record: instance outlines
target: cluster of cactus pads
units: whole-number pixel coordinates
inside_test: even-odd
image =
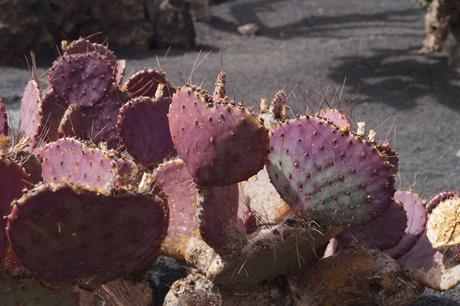
[[[367,134],[361,122],[356,130],[346,116],[336,109],[329,108],[290,119],[287,115],[286,93],[279,91],[271,102],[262,98],[260,114],[254,114],[241,103],[233,101],[225,94],[225,72],[219,73],[213,93],[194,85],[173,86],[159,69],[145,69],[124,80],[125,60],[120,60],[105,46],[81,39],[63,45],[63,52],[49,71],[46,90],[40,90],[41,81],[33,77],[26,85],[21,103],[19,129],[12,138],[4,104],[0,102],[0,216],[0,281],[0,305],[151,305],[153,300],[146,274],[160,254],[180,260],[188,266],[188,276],[173,283],[163,305],[408,305],[427,287],[442,291],[456,286],[460,281],[460,194],[445,191],[428,202],[412,191],[394,190],[399,158],[387,140],[378,141],[372,129]],[[157,297],[156,304],[162,304],[162,297]]]

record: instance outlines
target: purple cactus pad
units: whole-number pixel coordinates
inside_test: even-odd
[[[96,104],[102,100],[107,94],[111,87],[114,80],[113,75],[114,67],[110,67],[107,63],[106,57],[94,52],[93,53],[77,54],[68,54],[64,55],[54,63],[48,79],[50,85],[61,98],[70,104],[76,104],[82,107],[88,107]]]
[[[408,223],[408,219],[403,205],[395,201],[393,201],[385,213],[381,216],[363,225],[355,225],[343,231],[338,237],[339,241],[344,242],[356,242],[368,245],[376,248],[380,250],[385,250],[394,246],[400,242],[403,236]]]
[[[384,214],[392,201],[394,193],[394,182],[393,167],[378,151],[373,145],[351,134],[344,134],[335,126],[319,118],[306,116],[290,120],[283,124],[274,131],[270,141],[271,149],[267,163],[267,169],[272,183],[285,201],[295,210],[313,218],[317,221],[336,225],[363,224]]]
[[[86,118],[85,114],[80,109],[78,105],[74,104],[70,104],[65,111],[62,117],[58,127],[58,132],[59,136],[64,137],[75,137],[81,139],[85,139],[87,134],[86,128],[88,120]]]
[[[104,45],[96,43],[93,43],[87,39],[81,37],[80,39],[73,41],[65,47],[65,54],[74,54],[97,53],[105,58],[108,66],[113,67],[117,67],[117,60],[115,54]]]
[[[39,155],[42,160],[42,175],[44,182],[51,183],[67,183],[80,184],[89,188],[103,193],[107,193],[112,191],[116,184],[118,173],[116,162],[101,150],[96,148],[87,146],[77,140],[69,138],[64,138],[47,145],[40,150]]]
[[[175,159],[163,163],[156,168],[153,174],[153,184],[159,184],[166,195],[168,204],[170,211],[168,233],[162,245],[162,249],[165,254],[183,260],[188,242],[193,238],[200,239],[199,226],[197,218],[197,213],[199,196],[197,188],[183,161],[179,159]]]
[[[395,201],[402,203],[408,219],[407,226],[403,236],[397,245],[385,251],[387,253],[394,258],[398,259],[399,258],[410,250],[415,244],[423,232],[424,232],[427,219],[427,213],[421,196],[416,193],[405,191],[398,191],[394,194]]]
[[[113,87],[106,97],[96,108],[85,110],[83,110],[87,119],[85,124],[88,135],[87,137],[97,144],[103,142],[107,143],[108,148],[114,149],[119,147],[119,139],[116,127],[118,115],[121,107],[129,98],[127,94],[122,91],[117,87]]]
[[[204,241],[219,253],[221,251],[229,247],[235,231],[240,231],[238,224],[238,200],[239,194],[237,184],[232,185],[206,188],[199,191],[200,195],[198,218],[200,225],[200,232]],[[242,234],[246,234],[243,230]]]
[[[233,105],[222,100],[213,103],[210,96],[205,91],[184,86],[179,89],[173,96],[169,114],[169,122],[174,145],[179,155],[183,159],[196,183],[202,186],[220,186],[229,185],[245,180],[254,175],[264,166],[268,151],[268,132],[258,118],[247,111],[244,107]]]
[[[164,98],[158,99],[147,97],[138,97],[131,100],[121,107],[118,118],[117,127],[118,133],[122,143],[125,145],[128,152],[137,162],[145,166],[149,166],[162,161],[166,157],[174,153],[174,146],[171,137],[167,114],[170,103],[170,98]]]
[[[43,97],[42,102],[42,113],[44,124],[44,129],[43,135],[47,142],[56,140],[59,138],[58,131],[59,125],[61,121],[63,115],[67,108],[67,104],[56,94],[52,88],[49,88]]]
[[[21,167],[15,163],[5,158],[0,158],[0,178],[2,178],[0,184],[0,255],[0,263],[5,256],[8,246],[5,229],[7,220],[3,216],[9,215],[11,208],[11,202],[15,199],[20,197],[24,188],[26,187],[27,175]]]
[[[159,84],[164,84],[165,88],[163,92],[163,97],[171,97],[175,91],[175,88],[167,81],[165,73],[159,70],[155,69],[144,69],[133,74],[128,80],[124,86],[125,91],[132,97],[139,97],[144,96],[151,97],[155,97],[156,91]]]
[[[34,80],[30,80],[27,84],[24,91],[21,101],[20,111],[19,116],[19,138],[27,138],[29,141],[32,147],[36,145],[39,137],[42,130],[43,124],[42,103],[40,91],[38,83]]]
[[[163,197],[158,195],[134,194],[121,190],[115,194],[102,195],[84,188],[62,184],[46,184],[37,187],[25,194],[15,202],[11,213],[8,217],[7,233],[15,254],[25,267],[45,283],[55,286],[65,285],[79,281],[104,282],[141,270],[150,265],[157,256],[168,225],[168,210]]]

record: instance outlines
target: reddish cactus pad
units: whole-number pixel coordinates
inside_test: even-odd
[[[2,306],[49,306],[81,306],[79,294],[76,290],[70,289],[59,290],[59,291],[46,288],[42,286],[36,281],[31,278],[14,278],[4,271],[0,271],[0,302]]]
[[[168,209],[162,197],[157,195],[133,194],[122,191],[108,196],[101,195],[83,188],[64,185],[45,184],[35,188],[15,202],[11,213],[8,217],[8,226],[7,230],[14,252],[27,269],[38,276],[43,281],[51,285],[63,285],[81,280],[91,280],[95,282],[103,282],[141,270],[151,263],[157,256],[168,225]]]
[[[394,193],[394,185],[393,166],[385,160],[374,146],[355,136],[343,133],[336,127],[319,118],[307,116],[291,120],[283,124],[274,131],[270,141],[271,151],[267,164],[267,168],[271,181],[284,200],[295,209],[318,221],[328,224],[342,225],[349,224],[362,224],[383,215],[392,201]]]
[[[27,175],[21,167],[15,163],[7,159],[0,159],[0,217],[0,263],[5,256],[7,249],[7,242],[5,229],[7,220],[2,217],[8,215],[11,209],[11,202],[15,199],[21,197],[22,191],[26,186]]]
[[[394,196],[395,201],[402,203],[408,219],[407,226],[405,230],[404,235],[397,245],[390,249],[385,251],[394,258],[399,258],[410,250],[415,244],[424,231],[427,218],[427,213],[421,196],[416,193],[405,191],[397,191]]]
[[[155,97],[156,91],[159,84],[164,84],[165,88],[163,92],[163,97],[171,97],[175,91],[174,87],[167,81],[164,72],[156,69],[144,69],[133,74],[128,80],[124,86],[125,91],[132,97],[139,97],[144,96],[151,97]]]
[[[67,107],[66,103],[56,94],[52,88],[49,88],[43,97],[42,102],[42,107],[44,127],[44,138],[48,141],[54,141],[59,138],[58,131],[59,125],[62,117]]]
[[[41,97],[40,91],[38,83],[34,80],[30,80],[26,86],[21,100],[21,104],[19,118],[19,138],[25,138],[29,139],[31,146],[35,146],[43,126],[42,102]]]
[[[87,121],[85,114],[81,111],[78,105],[74,104],[70,104],[65,111],[62,117],[58,127],[58,132],[59,136],[64,137],[74,137],[82,139],[86,138],[87,133],[86,129]]]
[[[117,61],[115,54],[104,45],[96,43],[93,43],[87,39],[83,38],[73,41],[64,47],[65,53],[68,54],[81,54],[94,52],[99,54],[105,57],[107,64],[111,67],[116,67]]]
[[[9,129],[8,122],[8,117],[5,104],[3,103],[1,99],[0,100],[0,137],[1,135],[6,136],[8,136]]]
[[[239,193],[237,184],[225,186],[213,187],[200,190],[199,217],[201,235],[204,241],[218,252],[228,248],[233,248],[231,245],[235,234],[245,234],[245,232],[240,232],[240,228],[238,224],[238,202]]]
[[[69,104],[76,104],[83,107],[91,106],[96,104],[104,98],[114,82],[113,75],[114,68],[109,66],[105,57],[97,53],[86,53],[84,54],[68,54],[63,56],[57,61],[53,65],[49,78],[49,82],[51,86],[59,96]]]
[[[400,242],[403,236],[408,223],[408,219],[404,207],[400,204],[394,201],[393,200],[385,214],[375,219],[364,225],[356,225],[349,228],[344,231],[338,236],[340,241],[347,242],[353,241],[371,246],[381,250],[385,250],[394,246]]]
[[[109,148],[118,148],[119,144],[119,140],[117,130],[116,128],[117,120],[120,108],[129,98],[126,93],[122,92],[118,87],[113,87],[97,108],[92,110],[84,111],[86,114],[86,129],[89,134],[87,137],[95,143],[106,142]]]
[[[250,113],[244,108],[227,103],[222,100],[212,102],[210,96],[204,91],[183,86],[174,94],[170,108],[169,117],[169,123],[174,144],[179,156],[183,159],[196,183],[202,186],[220,186],[233,184],[245,180],[254,175],[264,166],[268,150],[268,132],[258,118]]]
[[[183,161],[179,159],[168,161],[158,166],[153,175],[153,184],[158,184],[167,196],[167,200],[170,211],[170,215],[168,233],[162,245],[162,250],[169,256],[180,258],[184,257],[187,244],[192,237],[200,238],[199,227],[197,217],[198,201],[199,199],[198,190]]]
[[[130,155],[139,163],[148,166],[161,161],[166,157],[171,155],[174,151],[174,146],[171,137],[167,114],[170,103],[170,98],[164,98],[158,99],[147,97],[138,97],[131,100],[121,107],[118,118],[117,127],[120,139],[125,146]]]
[[[42,148],[39,153],[42,163],[42,175],[44,182],[51,183],[67,183],[80,184],[92,189],[105,193],[110,192],[115,186],[118,173],[116,163],[105,153],[97,148],[89,147],[74,139],[69,138],[65,138],[49,144]]]

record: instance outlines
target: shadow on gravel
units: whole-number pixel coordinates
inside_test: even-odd
[[[459,306],[460,304],[459,302],[446,298],[435,297],[431,296],[425,296],[420,298],[414,303],[410,306],[426,306],[430,305],[430,306],[434,305],[439,306]]]
[[[295,37],[317,37],[340,38],[349,38],[353,30],[364,29],[371,27],[377,28],[382,27],[391,28],[393,23],[397,22],[398,24],[393,26],[400,28],[402,23],[406,23],[408,27],[414,23],[414,20],[420,20],[420,10],[414,6],[414,9],[398,10],[391,10],[379,13],[362,14],[358,13],[339,15],[331,15],[321,16],[309,15],[309,12],[305,12],[306,16],[298,21],[280,26],[273,27],[267,26],[264,22],[258,15],[259,12],[274,12],[278,10],[273,6],[286,0],[260,0],[258,1],[243,1],[231,5],[230,11],[232,16],[237,22],[228,21],[218,17],[213,17],[210,23],[211,26],[222,31],[233,33],[238,26],[250,23],[255,23],[258,27],[258,33],[263,36],[269,37],[275,39],[289,39]],[[410,34],[400,34],[399,37],[414,36]],[[381,36],[391,36],[391,34],[381,34]]]
[[[426,57],[420,54],[414,49],[405,50],[381,49],[372,51],[372,56],[355,56],[343,57],[336,59],[338,64],[331,67],[328,74],[329,78],[338,84],[342,84],[346,76],[348,84],[352,84],[357,94],[365,96],[365,102],[375,102],[384,103],[397,109],[409,109],[415,107],[417,99],[428,96],[456,111],[460,111],[460,105],[458,95],[460,91],[460,75],[449,67],[445,58],[437,57]]]

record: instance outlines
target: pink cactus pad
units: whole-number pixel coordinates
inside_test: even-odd
[[[15,163],[5,158],[0,158],[0,216],[5,216],[8,215],[11,209],[11,202],[15,199],[20,197],[24,188],[26,187],[27,175],[21,167]],[[7,242],[5,229],[7,220],[2,217],[0,217],[0,263],[5,256],[7,249]]]
[[[165,254],[177,258],[184,258],[185,253],[188,242],[193,238],[200,239],[199,226],[197,218],[197,213],[199,198],[198,190],[183,161],[179,159],[175,159],[163,163],[156,168],[153,174],[153,184],[159,184],[166,195],[170,213],[168,232],[161,248]]]
[[[340,241],[344,242],[348,242],[352,241],[368,245],[376,248],[380,250],[385,250],[394,246],[400,242],[403,236],[408,223],[408,219],[403,205],[395,201],[393,201],[390,206],[384,214],[376,219],[375,219],[364,225],[355,225],[345,230],[338,236]]]
[[[174,145],[179,155],[185,162],[189,171],[197,184],[203,186],[221,186],[233,184],[245,180],[254,175],[264,166],[269,148],[268,143],[268,132],[258,118],[247,111],[244,107],[233,105],[225,100],[214,101],[205,91],[194,88],[183,86],[174,94],[169,113],[169,122]]]
[[[402,203],[408,220],[406,229],[402,238],[397,245],[385,251],[388,254],[397,259],[409,251],[415,244],[424,231],[427,218],[427,214],[423,199],[419,194],[407,191],[397,191],[394,196],[395,201]]]
[[[40,91],[38,83],[34,80],[30,80],[27,84],[23,93],[20,110],[19,119],[19,138],[27,138],[29,142],[32,147],[36,145],[43,127],[43,123],[42,102]]]
[[[175,91],[175,88],[167,81],[165,73],[160,70],[156,69],[149,69],[151,68],[139,71],[134,74],[130,76],[128,80],[124,86],[125,91],[132,97],[139,97],[143,96],[154,97],[156,93],[157,88],[159,84],[164,84],[165,88],[163,92],[163,97],[171,97]]]
[[[15,202],[11,213],[8,217],[7,233],[15,254],[27,269],[44,282],[53,286],[59,286],[81,281],[104,282],[139,271],[150,265],[157,256],[168,225],[168,209],[162,195],[134,194],[121,190],[115,194],[103,195],[84,188],[62,184],[46,184],[37,187],[25,194]]]
[[[174,146],[171,137],[167,114],[170,102],[170,98],[163,98],[159,99],[147,97],[138,97],[131,100],[121,107],[118,118],[117,127],[118,133],[121,140],[129,154],[135,159],[137,163],[147,166],[160,162],[166,157],[170,156],[174,151]]]
[[[114,81],[113,72],[115,68],[108,65],[106,57],[94,52],[93,53],[77,54],[68,54],[64,55],[54,63],[48,79],[50,85],[63,100],[70,104],[76,104],[82,107],[88,107],[96,104],[102,100],[107,94],[111,87]]]
[[[83,143],[77,140],[70,138],[64,138],[47,145],[40,150],[39,155],[42,160],[42,175],[44,182],[53,183],[68,183],[79,184],[100,192],[107,193],[112,191],[115,186],[118,174],[117,166],[114,160],[101,150],[96,148],[87,146]]]

